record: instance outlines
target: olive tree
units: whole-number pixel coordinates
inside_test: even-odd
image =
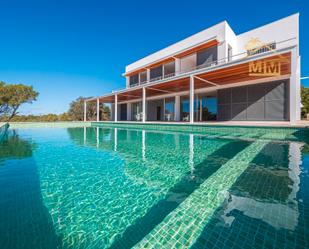
[[[31,103],[36,100],[39,94],[39,93],[34,90],[32,86],[29,86],[21,84],[7,84],[4,82],[0,82],[0,116],[6,116],[8,121],[10,121],[18,112],[18,108],[19,110],[20,106],[26,103]]]

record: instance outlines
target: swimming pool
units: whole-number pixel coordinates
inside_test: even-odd
[[[10,129],[0,145],[0,248],[185,248],[309,248],[309,152],[307,144],[301,140],[261,139],[254,136],[233,136],[233,134],[210,134],[144,129],[105,127],[54,128],[26,128]]]

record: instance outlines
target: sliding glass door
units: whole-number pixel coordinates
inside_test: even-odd
[[[166,98],[165,101],[165,106],[164,104],[165,108],[164,112],[165,114],[165,121],[174,121],[175,119],[175,98]]]
[[[195,96],[194,107],[194,121],[198,122],[207,121],[212,121],[216,120],[217,116],[217,96],[197,95]]]
[[[132,103],[132,120],[135,121],[141,121],[142,119],[142,102],[135,102],[137,103]]]

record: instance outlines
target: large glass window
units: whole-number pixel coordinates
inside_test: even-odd
[[[143,84],[147,82],[147,71],[144,71],[140,72],[140,84]]]
[[[137,103],[132,103],[132,120],[135,121],[141,121],[142,119],[142,114],[143,116],[142,109],[142,102],[135,102]]]
[[[163,67],[161,64],[160,66],[150,69],[150,81],[153,81],[162,79],[163,71]]]
[[[166,99],[165,100],[165,120],[168,121],[174,121],[175,111],[175,98],[168,98]]]
[[[189,121],[189,107],[190,109],[189,97],[187,96],[182,96],[180,100],[181,101],[180,112],[181,110],[180,118],[181,116],[181,121]]]
[[[175,75],[175,63],[174,61],[169,63],[164,64],[164,78],[166,78],[171,77]]]
[[[180,59],[180,68],[181,68],[180,70],[182,73],[191,71],[195,69],[197,64],[196,65],[197,61],[197,57],[196,53],[189,55]]]
[[[194,108],[194,120],[198,122],[216,120],[217,116],[217,97],[215,96],[197,95],[196,97],[195,95]]]
[[[129,83],[130,81],[130,86],[133,86],[138,85],[139,81],[139,74],[138,73],[130,76],[130,80]]]
[[[217,97],[214,95],[195,95],[194,102],[194,121],[198,122],[216,120],[217,116]],[[189,121],[190,117],[190,107],[189,96],[182,96],[180,100],[181,101],[180,110],[180,115],[181,121]]]
[[[216,63],[217,59],[217,46],[213,46],[213,47],[208,48],[201,51],[197,52],[197,66],[201,68],[210,66],[214,63]]]

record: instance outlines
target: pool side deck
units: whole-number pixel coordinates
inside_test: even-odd
[[[309,121],[304,120],[293,123],[292,123],[288,121],[222,121],[220,122],[216,121],[204,122],[196,122],[192,124],[188,122],[178,122],[156,121],[146,121],[145,123],[138,121],[116,121],[118,122],[110,121],[92,121],[90,122],[94,124],[97,123],[120,124],[153,124],[174,125],[199,126],[235,126],[242,127],[240,126],[249,127],[290,127],[295,128],[308,127],[309,129]]]
[[[207,122],[190,124],[183,122],[131,122],[124,121],[124,122],[107,122],[91,122],[92,127],[120,128],[131,129],[141,129],[172,132],[184,132],[206,134],[211,136],[230,137],[248,139],[280,140],[281,141],[300,141],[309,142],[309,122],[300,122],[296,124],[292,124],[288,122],[215,122]]]
[[[69,128],[78,127],[89,127],[91,124],[91,122],[75,121],[61,121],[59,122],[10,122],[9,124],[11,129],[22,128],[66,128],[71,127]]]

